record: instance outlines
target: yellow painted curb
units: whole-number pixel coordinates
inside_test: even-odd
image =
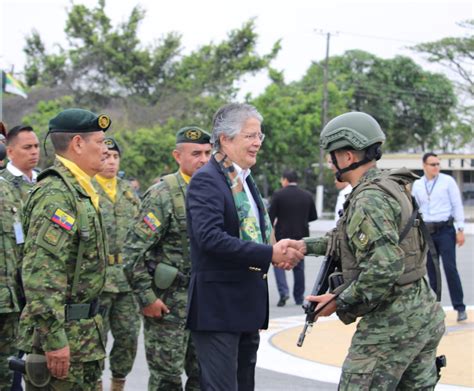
[[[271,343],[280,350],[298,357],[323,364],[341,367],[348,350],[352,336],[356,328],[355,324],[347,326],[338,320],[315,323],[312,333],[307,335],[303,347],[297,347],[296,342],[303,327],[292,327],[278,333],[271,338]],[[468,320],[460,323],[456,322],[457,311],[446,311],[446,320],[447,332],[443,337],[437,352],[438,355],[443,354],[447,356],[447,367],[442,369],[441,383],[446,384],[470,387],[474,387],[474,311],[470,310],[468,314]]]

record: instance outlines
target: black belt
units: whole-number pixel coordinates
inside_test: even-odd
[[[451,218],[450,219],[446,221],[436,222],[425,222],[425,224],[430,234],[435,232],[442,228],[446,227],[447,226],[453,226],[453,222],[454,220],[455,219]]]
[[[65,320],[68,321],[92,318],[99,313],[100,307],[99,303],[99,299],[94,299],[91,303],[71,304],[66,304],[64,308],[65,310]]]

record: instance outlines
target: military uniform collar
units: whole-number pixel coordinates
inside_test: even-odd
[[[77,180],[69,169],[62,164],[59,160],[55,159],[53,167],[58,171],[65,177],[66,177],[77,191],[83,195],[90,198],[89,194],[87,193]]]
[[[372,180],[376,178],[380,175],[381,171],[379,168],[375,167],[372,167],[364,173],[360,179],[356,187],[363,183],[372,181]]]

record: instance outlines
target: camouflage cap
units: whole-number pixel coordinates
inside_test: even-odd
[[[208,144],[210,143],[210,134],[202,129],[196,126],[189,126],[180,129],[176,134],[176,144],[183,143]]]
[[[111,120],[107,115],[101,114],[99,115],[87,110],[75,108],[67,109],[61,112],[49,121],[49,133],[80,133],[100,131],[105,131],[111,126]]]
[[[105,145],[106,145],[109,150],[113,150],[117,151],[121,156],[121,150],[119,145],[115,139],[111,137],[106,137],[104,140]]]

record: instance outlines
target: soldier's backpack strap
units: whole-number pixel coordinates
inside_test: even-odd
[[[64,183],[73,196],[76,202],[77,218],[79,237],[79,243],[72,285],[69,299],[71,300],[76,294],[79,281],[80,270],[85,250],[85,242],[89,239],[90,235],[87,217],[87,212],[82,200],[77,196],[77,192],[69,181],[65,178],[61,172],[53,168],[48,168],[40,174],[42,176],[37,179],[41,179],[49,175],[55,175],[61,178]]]
[[[173,206],[173,211],[176,218],[179,223],[180,227],[180,237],[182,246],[183,255],[184,259],[189,259],[189,254],[186,221],[186,215],[185,202],[184,191],[178,181],[177,174],[170,174],[163,177],[162,179],[170,189],[171,198]]]

